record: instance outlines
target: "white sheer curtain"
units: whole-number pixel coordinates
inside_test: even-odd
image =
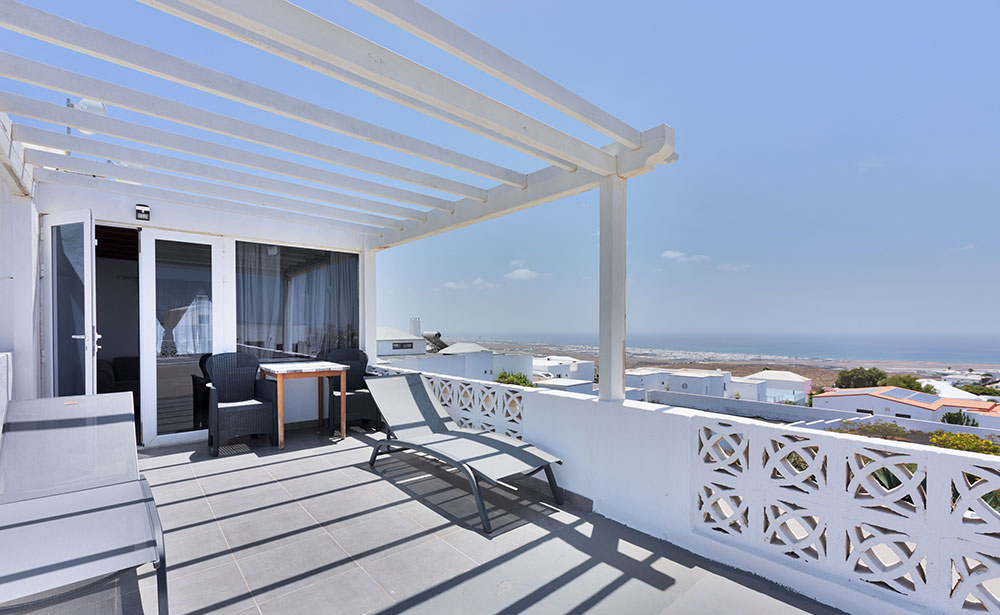
[[[238,242],[236,255],[237,259],[236,291],[237,297],[237,342],[239,351],[251,353],[263,358],[272,357],[283,345],[283,320],[282,285],[280,247]]]
[[[358,346],[359,293],[358,280],[358,259],[356,255],[299,248],[237,242],[237,340],[240,350],[253,353],[263,358],[301,358],[314,357],[328,349]]]

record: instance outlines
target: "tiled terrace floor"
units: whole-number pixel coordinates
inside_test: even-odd
[[[464,479],[436,462],[409,452],[380,458],[375,474],[366,466],[373,435],[356,435],[336,443],[309,430],[290,432],[283,452],[252,440],[242,453],[211,459],[204,445],[140,451],[140,468],[151,484],[166,534],[171,613],[291,614],[296,613],[576,613],[765,614],[831,613],[835,611],[748,575],[717,565],[592,513],[552,505],[550,498],[498,488],[484,490],[495,532],[489,538],[480,531],[475,505]],[[140,570],[141,597],[147,613],[155,613],[155,577],[150,570]]]

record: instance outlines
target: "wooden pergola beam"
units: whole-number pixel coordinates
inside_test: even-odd
[[[165,12],[213,31],[227,33],[231,38],[246,42],[258,48],[267,47],[271,53],[293,62],[307,61],[313,70],[340,80],[417,110],[425,114],[487,138],[564,169],[574,171],[578,166],[559,157],[521,143],[514,139],[476,124],[454,114],[444,111],[422,101],[394,91],[373,81],[355,75],[319,58],[308,56],[288,46],[248,29],[182,3],[182,0],[156,0],[155,7]],[[153,6],[153,2],[144,2]]]
[[[464,29],[413,0],[350,0],[355,4],[408,32],[561,111],[609,137],[633,149],[640,147],[640,131]]]
[[[363,235],[378,236],[384,234],[378,228],[370,226],[243,203],[123,182],[43,168],[35,168],[35,181],[63,184],[83,189],[121,194],[147,200],[155,200],[186,205],[231,213],[243,214],[266,218],[334,229]]]
[[[149,94],[10,54],[0,52],[0,76],[67,93],[94,99],[126,109],[260,145],[417,185],[470,198],[485,199],[486,191],[482,188],[352,152],[277,130]]]
[[[87,112],[6,92],[0,92],[0,111],[24,117],[75,128],[153,146],[305,180],[411,204],[449,212],[453,210],[453,202],[427,195],[280,159],[195,138],[124,121],[95,115]]]
[[[467,121],[569,161],[583,168],[603,175],[614,172],[616,164],[613,156],[602,150],[552,127],[315,15],[284,0],[174,0],[259,33],[305,55],[295,60],[312,69],[308,56],[318,57],[350,73],[463,118]],[[159,0],[140,0],[152,6],[161,7]],[[384,89],[372,92],[384,96]],[[266,45],[261,46],[266,51],[273,51]],[[219,32],[229,35],[224,28]]]
[[[0,5],[0,26],[22,34],[183,85],[284,116],[315,126],[511,185],[523,186],[526,178],[522,173],[415,138],[332,110],[138,44],[16,2],[12,1]]]
[[[397,205],[281,180],[194,161],[126,147],[105,142],[46,130],[21,124],[14,124],[11,131],[12,137],[15,141],[78,153],[150,168],[154,168],[215,181],[225,182],[255,189],[391,216],[419,221],[426,221],[426,212]]]
[[[402,222],[392,218],[305,201],[173,175],[164,174],[113,163],[98,161],[37,150],[29,149],[25,151],[25,162],[40,167],[45,167],[132,182],[233,201],[255,204],[310,215],[370,225],[378,228],[402,228]]]

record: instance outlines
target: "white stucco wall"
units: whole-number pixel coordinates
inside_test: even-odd
[[[730,386],[729,396],[734,398],[738,392],[741,399],[752,401],[766,401],[767,397],[766,382],[751,383],[753,382],[742,382],[738,380],[731,380],[729,384]]]
[[[0,183],[0,351],[12,351],[13,379],[12,394],[14,399],[32,399],[39,395],[39,342],[37,325],[39,317],[38,246],[39,225],[37,212],[31,198],[11,194],[4,183]]]
[[[514,374],[521,373],[531,380],[532,374],[532,359],[531,355],[523,353],[495,353],[493,356],[493,373],[494,379],[502,371]]]
[[[422,341],[405,339],[406,340],[383,340],[377,340],[377,355],[381,357],[403,356],[410,355],[422,355],[426,354],[425,348],[426,344]],[[398,344],[411,344],[412,348],[393,348],[393,343]]]
[[[541,390],[524,396],[523,438],[564,460],[554,471],[561,486],[592,499],[595,512],[724,564],[748,570],[850,612],[902,615],[914,612],[912,606],[892,603],[855,591],[846,591],[842,582],[809,573],[809,567],[788,565],[735,546],[692,532],[695,443],[693,420],[703,414],[695,410],[630,401],[603,402],[592,396]],[[734,417],[733,422],[748,420]]]

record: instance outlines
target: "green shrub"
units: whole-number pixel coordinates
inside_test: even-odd
[[[1000,389],[981,385],[965,385],[958,388],[975,395],[992,396],[1000,396]]]
[[[870,368],[859,367],[840,371],[836,381],[835,386],[839,388],[864,388],[877,386],[879,381],[887,377],[886,372],[877,368]]]
[[[894,374],[878,381],[878,386],[892,386],[936,395],[937,391],[933,386],[921,384],[914,375],[904,374]]]
[[[979,425],[978,421],[961,410],[944,413],[941,418],[941,422],[951,424],[978,427]]]
[[[499,373],[496,380],[498,383],[514,385],[526,387],[533,387],[535,386],[529,377],[521,373],[509,373],[504,370]]]

